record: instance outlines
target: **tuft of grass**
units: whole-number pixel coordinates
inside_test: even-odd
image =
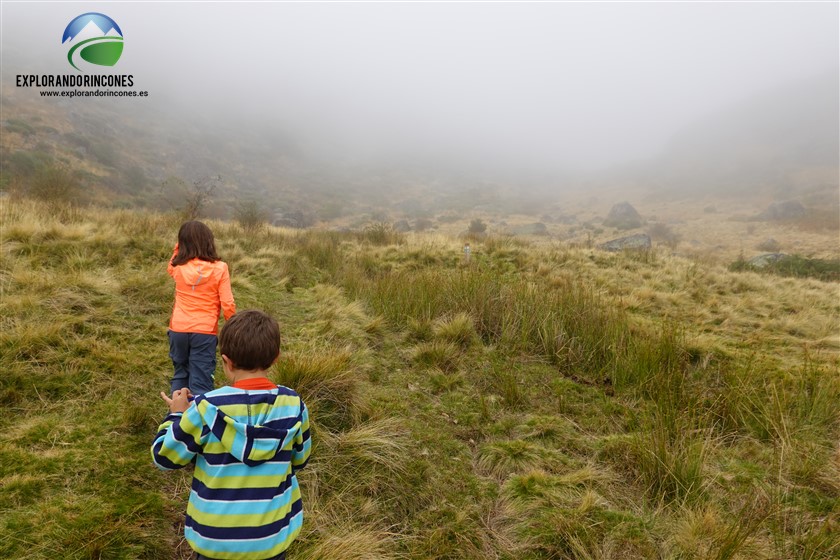
[[[520,382],[517,378],[515,371],[505,366],[493,367],[491,378],[491,388],[501,396],[506,407],[515,408],[523,404],[525,399]]]
[[[432,329],[433,334],[436,338],[447,341],[465,348],[467,348],[473,344],[477,338],[472,317],[466,313],[462,312],[450,317],[441,318],[434,322]]]
[[[431,320],[420,318],[408,317],[406,321],[407,332],[409,340],[420,342],[430,341],[433,336],[433,329]]]
[[[285,275],[291,277],[295,285],[304,285],[303,280],[319,279],[323,277],[331,277],[340,269],[342,262],[342,255],[339,236],[333,232],[308,231],[295,237],[295,255],[287,265],[289,271]]]
[[[404,472],[407,453],[406,430],[399,420],[391,418],[377,419],[355,426],[351,429],[336,436],[335,451],[336,457],[343,457],[346,463],[359,471],[369,470],[374,467],[383,469],[392,475]],[[340,476],[345,476],[350,473],[341,469]]]
[[[383,418],[356,424],[342,431],[320,430],[317,435],[318,440],[317,457],[313,457],[313,468],[307,475],[306,480],[320,490],[320,501],[350,508],[363,496],[392,495],[404,491],[404,481],[409,470],[408,465],[411,457],[405,426],[399,419]],[[360,488],[365,490],[360,494]]]
[[[453,372],[457,367],[460,354],[458,347],[454,343],[437,340],[420,343],[414,349],[412,359],[421,366],[437,368],[445,372]]]
[[[544,447],[536,443],[524,440],[508,440],[488,443],[481,446],[477,459],[478,469],[504,479],[508,474],[532,470],[547,466],[553,462],[552,454]]]
[[[304,536],[290,548],[290,554],[301,560],[343,560],[351,558],[361,560],[393,560],[399,557],[394,550],[394,538],[392,534],[375,526],[356,523],[349,520],[337,520],[333,523],[320,525],[318,531]]]
[[[757,500],[748,502],[733,519],[728,521],[722,518],[720,512],[708,507],[700,509],[683,509],[682,514],[674,529],[668,544],[669,552],[678,558],[707,558],[717,560],[731,560],[735,558],[771,558],[772,554],[765,543],[755,537],[761,525],[771,512],[766,503]]]
[[[275,381],[294,390],[299,394],[310,409],[313,421],[333,430],[351,425],[359,397],[357,389],[357,375],[351,363],[351,354],[348,350],[331,348],[321,349],[310,348],[305,350],[282,354],[273,369],[273,377]]]
[[[457,373],[447,373],[438,369],[433,369],[428,372],[428,380],[432,387],[432,391],[436,394],[452,391],[462,386],[464,382],[463,376]]]
[[[685,426],[674,428],[660,415],[655,415],[649,430],[641,433],[632,441],[633,453],[636,458],[635,466],[639,478],[654,503],[695,503],[701,500],[706,492],[708,484],[705,479],[706,461],[714,443],[709,434],[698,433]]]

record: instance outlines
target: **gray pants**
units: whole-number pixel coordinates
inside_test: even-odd
[[[187,387],[194,396],[198,396],[214,389],[214,374],[216,363],[216,356],[217,336],[208,334],[175,332],[170,330],[168,333],[170,345],[170,355],[174,368],[174,374],[171,384],[172,392]]]

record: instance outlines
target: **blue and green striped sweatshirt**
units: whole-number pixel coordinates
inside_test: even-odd
[[[154,463],[164,470],[183,468],[195,459],[195,468],[185,521],[185,538],[194,550],[207,557],[219,559],[263,560],[285,551],[301,530],[303,518],[301,495],[295,473],[306,465],[311,450],[308,411],[301,398],[291,389],[279,386],[270,390],[247,390],[225,386],[198,397],[184,413],[171,413],[163,420],[151,450]]]

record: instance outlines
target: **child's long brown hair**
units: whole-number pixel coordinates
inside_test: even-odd
[[[200,221],[187,221],[180,227],[178,235],[178,252],[171,262],[172,266],[179,266],[195,258],[209,262],[215,262],[221,260],[216,252],[212,230]]]

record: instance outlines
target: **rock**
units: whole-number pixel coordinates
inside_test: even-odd
[[[747,264],[755,268],[761,269],[766,267],[778,261],[787,256],[786,254],[780,253],[767,253],[754,257],[749,260]]]
[[[623,202],[613,206],[603,224],[608,227],[615,227],[621,229],[630,229],[640,227],[643,223],[642,219],[634,207],[627,202]]]
[[[797,219],[807,214],[807,210],[800,202],[793,200],[788,201],[771,203],[766,210],[754,217],[753,219],[763,221],[781,221]]]
[[[768,238],[757,245],[756,248],[759,250],[773,252],[777,252],[782,248],[779,242],[773,238]]]
[[[612,240],[598,246],[603,250],[615,252],[625,250],[647,250],[651,248],[651,238],[646,234],[636,234]]]

